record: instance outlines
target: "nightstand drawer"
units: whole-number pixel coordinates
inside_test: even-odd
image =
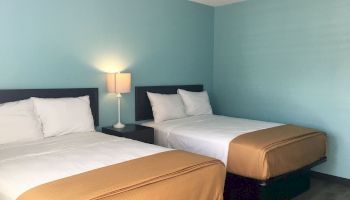
[[[144,130],[135,132],[131,132],[123,135],[122,137],[124,137],[135,140],[141,141],[147,143],[154,144],[154,130],[152,129],[146,129],[148,130]]]
[[[102,132],[106,134],[112,135],[120,137],[123,137],[139,141],[147,143],[154,144],[154,129],[149,127],[146,127],[138,125],[133,124],[129,124],[124,127],[126,128],[118,129],[111,127],[106,127],[102,128]]]

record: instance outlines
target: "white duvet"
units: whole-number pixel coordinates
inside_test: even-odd
[[[155,140],[156,144],[166,147],[178,149],[200,154],[216,158],[226,164],[228,155],[229,145],[233,139],[242,134],[264,129],[280,126],[283,124],[236,118],[214,115],[199,115],[201,116],[196,116],[162,122],[151,124],[155,129]]]
[[[14,200],[24,192],[36,186],[62,178],[110,165],[154,154],[170,150],[170,149],[143,143],[119,137],[111,136],[100,133],[75,133],[66,135],[55,137],[33,142],[4,145],[0,145],[0,200]]]

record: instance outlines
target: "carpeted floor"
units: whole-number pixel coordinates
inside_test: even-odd
[[[348,186],[336,183],[329,182],[324,180],[318,179],[313,178],[311,182],[311,189],[307,192],[292,200],[350,200],[350,186]]]

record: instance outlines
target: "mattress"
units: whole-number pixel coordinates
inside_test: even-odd
[[[73,133],[67,135],[45,139],[38,141],[5,145],[0,145],[0,200],[15,200],[24,192],[32,188],[55,180],[111,165],[163,152],[170,151],[167,148],[151,145],[127,139],[98,133]]]
[[[269,180],[271,178],[301,169],[318,161],[326,157],[326,143],[327,139],[325,134],[317,130],[293,125],[285,125],[257,131],[241,135],[230,142],[229,154],[227,167],[227,171],[239,175],[263,181]]]
[[[212,157],[219,159],[226,164],[227,171],[242,176],[260,180],[267,180],[270,178],[299,169],[321,159],[326,156],[326,135],[316,130],[290,125],[244,119],[213,115],[202,115],[162,122],[154,125],[155,131],[155,140],[157,144],[166,147],[184,150]]]
[[[165,147],[183,150],[208,156],[221,160],[225,165],[227,164],[229,147],[231,141],[240,135],[247,133],[283,125],[283,124],[236,118],[214,115],[202,115],[166,121],[154,124],[148,122],[148,124],[152,124],[155,130],[155,144]]]
[[[176,150],[160,153],[97,169],[44,184],[29,190],[20,196],[17,200],[116,200],[143,200],[147,199],[158,200],[177,200],[181,199],[192,200],[222,200],[223,196],[223,187],[226,173],[224,166],[219,160],[182,151]]]

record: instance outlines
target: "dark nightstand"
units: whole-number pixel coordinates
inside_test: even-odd
[[[106,134],[122,137],[123,137],[139,141],[151,144],[154,144],[154,129],[152,128],[139,125],[135,124],[126,124],[124,128],[120,129],[117,129],[113,127],[106,127],[102,128],[102,132]]]

